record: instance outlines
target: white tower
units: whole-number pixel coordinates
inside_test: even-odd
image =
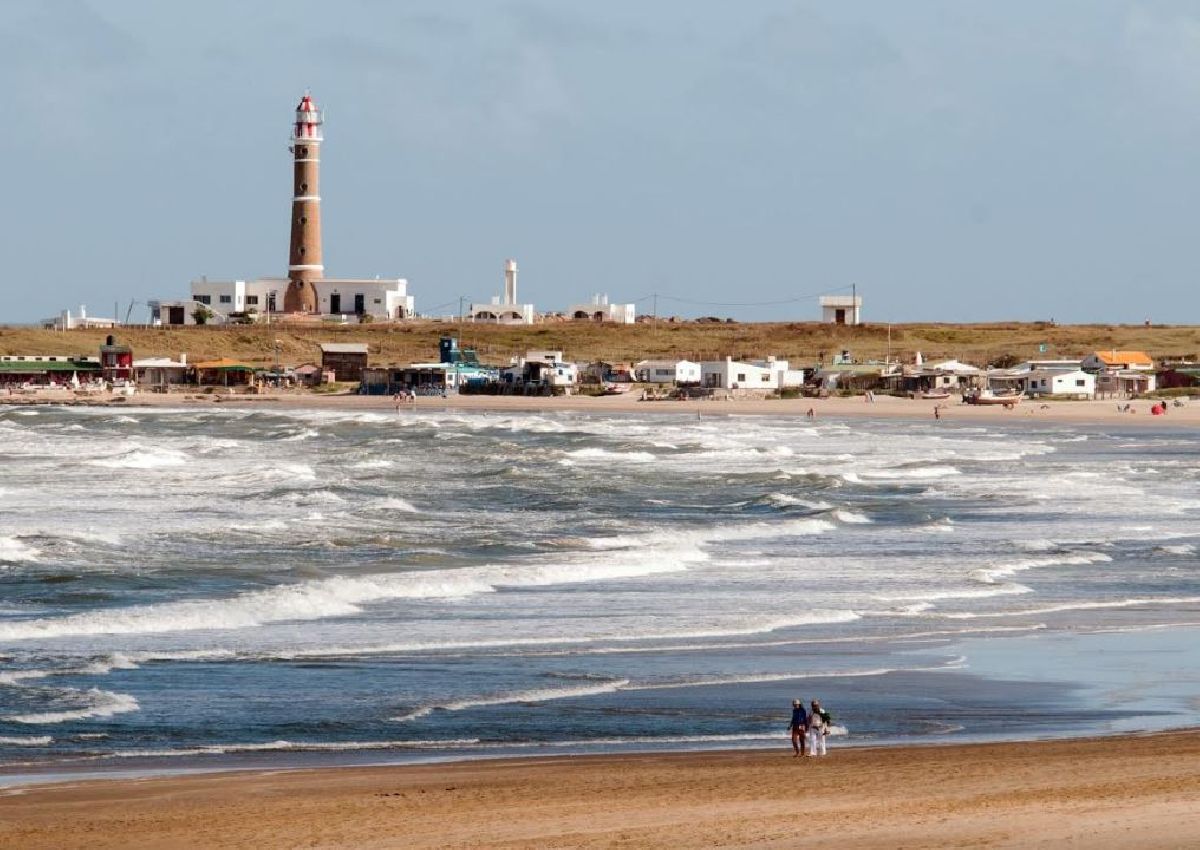
[[[512,305],[517,303],[517,262],[513,259],[507,259],[505,265],[505,278],[504,303],[507,305]]]

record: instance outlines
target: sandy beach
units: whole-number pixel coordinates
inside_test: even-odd
[[[774,751],[503,760],[391,768],[358,768],[225,774],[43,786],[0,798],[0,846],[28,848],[315,848],[783,847],[992,847],[1183,848],[1200,843],[1200,732],[1178,732],[1146,736],[1053,742],[834,750],[826,759],[794,759],[784,743]]]
[[[975,424],[1050,422],[1074,424],[1134,425],[1160,428],[1200,426],[1200,403],[1169,406],[1167,415],[1152,416],[1150,400],[1037,401],[1025,400],[1011,410],[1000,406],[975,406],[958,403],[954,398],[947,401],[920,400],[878,395],[874,402],[866,402],[863,396],[789,400],[741,399],[726,401],[641,401],[635,392],[621,396],[571,396],[567,397],[452,395],[445,397],[418,397],[415,402],[400,405],[399,412],[413,411],[560,412],[608,414],[653,413],[696,416],[767,415],[803,419],[811,408],[816,419],[841,419],[858,417],[933,420],[936,407],[942,420]],[[271,393],[260,395],[230,395],[142,394],[120,401],[96,397],[79,403],[127,407],[234,406],[258,409],[288,408],[396,411],[396,405],[390,397],[307,393]],[[37,397],[0,397],[0,404],[73,403],[70,393]],[[1120,411],[1128,403],[1134,412]]]

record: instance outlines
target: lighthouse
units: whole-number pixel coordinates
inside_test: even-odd
[[[283,308],[285,312],[313,313],[318,311],[318,300],[314,282],[323,278],[320,220],[319,171],[323,116],[310,94],[306,92],[297,107],[291,141],[291,151],[293,155],[293,192],[288,273],[289,282],[284,299]]]

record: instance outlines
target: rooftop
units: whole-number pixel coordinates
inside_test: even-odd
[[[1153,365],[1153,361],[1145,352],[1128,350],[1094,351],[1095,357],[1107,365],[1134,364],[1149,366]]]
[[[369,347],[367,343],[322,343],[320,347],[323,353],[362,354],[369,354]]]

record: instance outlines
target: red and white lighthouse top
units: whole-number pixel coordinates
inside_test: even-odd
[[[322,141],[321,127],[323,123],[323,113],[318,107],[310,94],[306,92],[297,106],[292,140]]]

